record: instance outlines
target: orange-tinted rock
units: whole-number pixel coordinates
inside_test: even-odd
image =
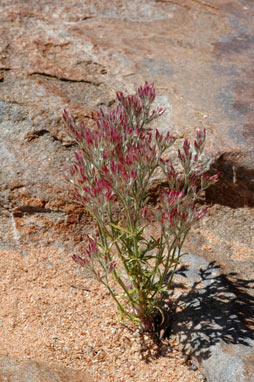
[[[254,52],[253,5],[237,1],[154,1],[114,1],[110,3],[78,0],[71,0],[66,4],[56,0],[47,3],[30,0],[23,3],[16,1],[6,1],[0,5],[0,124],[1,192],[0,196],[1,214],[1,247],[22,248],[22,243],[37,245],[46,242],[71,250],[83,233],[90,229],[91,219],[70,198],[63,174],[74,147],[64,130],[61,115],[65,106],[87,123],[91,123],[92,110],[112,103],[116,89],[131,92],[145,80],[155,81],[159,103],[170,111],[161,119],[158,126],[163,132],[171,126],[178,137],[193,136],[195,126],[206,127],[208,132],[207,151],[213,153],[215,169],[221,172],[220,182],[208,192],[208,200],[220,206],[219,210],[236,232],[235,254],[231,260],[230,238],[217,232],[226,232],[226,226],[219,223],[216,214],[210,220],[208,233],[201,224],[201,245],[197,245],[197,235],[188,248],[205,251],[205,246],[211,247],[213,256],[227,264],[230,269],[244,270],[253,268],[254,244],[250,236],[245,244],[245,234],[240,234],[228,208],[242,208],[238,217],[248,233],[250,227],[243,221],[251,221],[254,202],[253,175],[254,171],[253,82],[252,64]],[[247,246],[247,257],[243,255],[243,246]],[[223,248],[223,256],[218,255],[218,248]],[[240,266],[237,256],[241,257]]]
[[[18,361],[14,359],[7,357],[0,357],[0,381],[3,382],[57,382],[91,382],[91,378],[86,373],[77,371],[67,368],[54,366],[36,362],[34,361]]]

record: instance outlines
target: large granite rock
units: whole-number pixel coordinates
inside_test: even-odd
[[[254,262],[252,226],[254,201],[253,168],[254,159],[252,147],[254,141],[253,124],[253,79],[252,61],[254,54],[254,28],[253,23],[254,5],[243,1],[172,1],[156,0],[98,2],[79,0],[71,0],[66,4],[57,0],[49,2],[29,0],[25,2],[5,1],[0,4],[0,145],[1,170],[0,177],[1,247],[18,248],[23,253],[29,253],[29,245],[48,245],[63,246],[69,250],[81,239],[84,232],[90,229],[90,218],[70,199],[63,174],[73,149],[72,143],[64,132],[61,117],[64,106],[87,123],[91,122],[91,112],[100,106],[111,105],[116,89],[131,92],[145,80],[155,81],[158,95],[158,103],[167,108],[169,112],[161,119],[159,128],[163,131],[171,127],[179,139],[186,136],[193,136],[195,126],[208,128],[207,150],[213,157],[213,167],[221,173],[220,182],[207,192],[208,201],[219,205],[218,209],[211,209],[209,223],[196,229],[201,233],[192,237],[187,246],[191,251],[200,250],[210,258],[218,257],[228,270],[237,270],[250,277]],[[217,219],[220,215],[226,218],[222,221]],[[230,242],[233,231],[234,243]],[[231,228],[228,235],[228,224]]]
[[[83,372],[76,371],[71,369],[58,367],[37,362],[33,361],[18,361],[14,359],[7,357],[0,357],[0,381],[3,382],[70,382],[92,382],[89,376]]]

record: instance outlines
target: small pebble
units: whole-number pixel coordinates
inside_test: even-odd
[[[169,344],[169,346],[167,346],[167,351],[168,353],[172,352],[172,348]]]

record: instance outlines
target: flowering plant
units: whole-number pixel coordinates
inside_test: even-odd
[[[197,208],[195,202],[203,190],[216,181],[218,176],[209,177],[201,164],[206,135],[205,130],[198,131],[193,147],[186,138],[182,148],[178,150],[178,157],[183,169],[183,172],[177,172],[171,160],[162,159],[163,155],[176,141],[169,132],[165,135],[160,134],[158,130],[153,131],[148,128],[149,123],[162,115],[165,111],[160,108],[152,110],[151,106],[155,98],[154,84],[150,85],[146,82],[144,86],[139,88],[135,96],[124,96],[122,92],[117,93],[117,107],[106,114],[101,108],[97,114],[97,124],[95,128],[86,127],[83,123],[79,124],[65,110],[63,116],[69,133],[77,142],[79,150],[75,152],[75,159],[68,173],[68,180],[73,185],[74,198],[84,206],[94,219],[97,225],[97,236],[87,236],[86,252],[81,255],[73,254],[73,260],[83,267],[88,275],[92,276],[106,287],[117,305],[121,316],[140,323],[145,330],[153,331],[155,311],[161,311],[161,299],[163,294],[170,286],[181,257],[181,249],[192,224],[203,216],[207,210]],[[161,196],[159,208],[155,211],[146,203],[152,177],[160,167],[168,180],[168,191]],[[146,237],[145,229],[151,221],[158,221],[160,229],[157,237]],[[114,288],[114,281],[119,286]]]

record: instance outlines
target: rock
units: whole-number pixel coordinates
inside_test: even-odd
[[[249,63],[253,55],[253,25],[252,21],[253,5],[243,6],[239,1],[206,3],[193,1],[189,4],[158,1],[144,2],[129,1],[127,5],[111,2],[111,8],[102,2],[98,5],[92,2],[73,0],[66,6],[56,0],[47,5],[30,0],[24,4],[15,2],[1,4],[0,96],[1,134],[0,156],[1,160],[1,246],[19,248],[24,244],[29,248],[30,243],[64,246],[69,250],[79,241],[89,222],[86,214],[69,197],[63,175],[70,153],[72,143],[63,131],[61,117],[62,109],[67,106],[73,113],[87,122],[91,120],[91,111],[112,101],[115,90],[123,89],[129,92],[145,80],[155,81],[158,91],[158,102],[169,110],[160,123],[160,129],[164,131],[171,125],[178,137],[193,136],[193,125],[206,127],[208,132],[208,150],[213,152],[215,170],[220,170],[220,181],[206,193],[209,202],[220,204],[219,212],[225,217],[225,222],[219,224],[217,210],[212,215],[209,227],[200,226],[202,231],[199,245],[194,238],[189,245],[190,250],[210,248],[210,258],[218,257],[219,249],[223,247],[223,261],[228,270],[240,270],[243,275],[253,267],[253,235],[249,234],[254,199],[252,133],[251,126],[253,114],[251,91],[252,72]],[[240,235],[231,210],[237,207],[243,233]],[[228,220],[236,238],[233,247],[230,238],[220,233],[227,230]],[[214,227],[216,220],[218,228]]]
[[[176,277],[178,282],[187,284],[192,288],[188,292],[179,294],[176,306],[181,306],[181,310],[176,311],[172,331],[172,335],[176,340],[184,353],[200,366],[207,379],[207,382],[254,382],[254,298],[249,296],[247,292],[249,288],[253,288],[254,280],[247,282],[232,275],[224,275],[220,273],[220,268],[213,263],[207,262],[198,256],[189,254],[183,256],[182,261],[186,266],[181,268]]]
[[[36,362],[34,361],[18,361],[14,359],[7,357],[0,357],[0,381],[3,382],[70,382],[91,382],[90,377],[86,373],[77,371],[67,368],[63,368]]]
[[[253,354],[254,340],[249,344],[250,348],[242,345],[237,345],[232,347],[232,345],[225,345],[217,344],[211,348],[211,356],[206,360],[202,363],[208,382],[232,382],[236,381],[243,382],[253,382],[254,380]]]

